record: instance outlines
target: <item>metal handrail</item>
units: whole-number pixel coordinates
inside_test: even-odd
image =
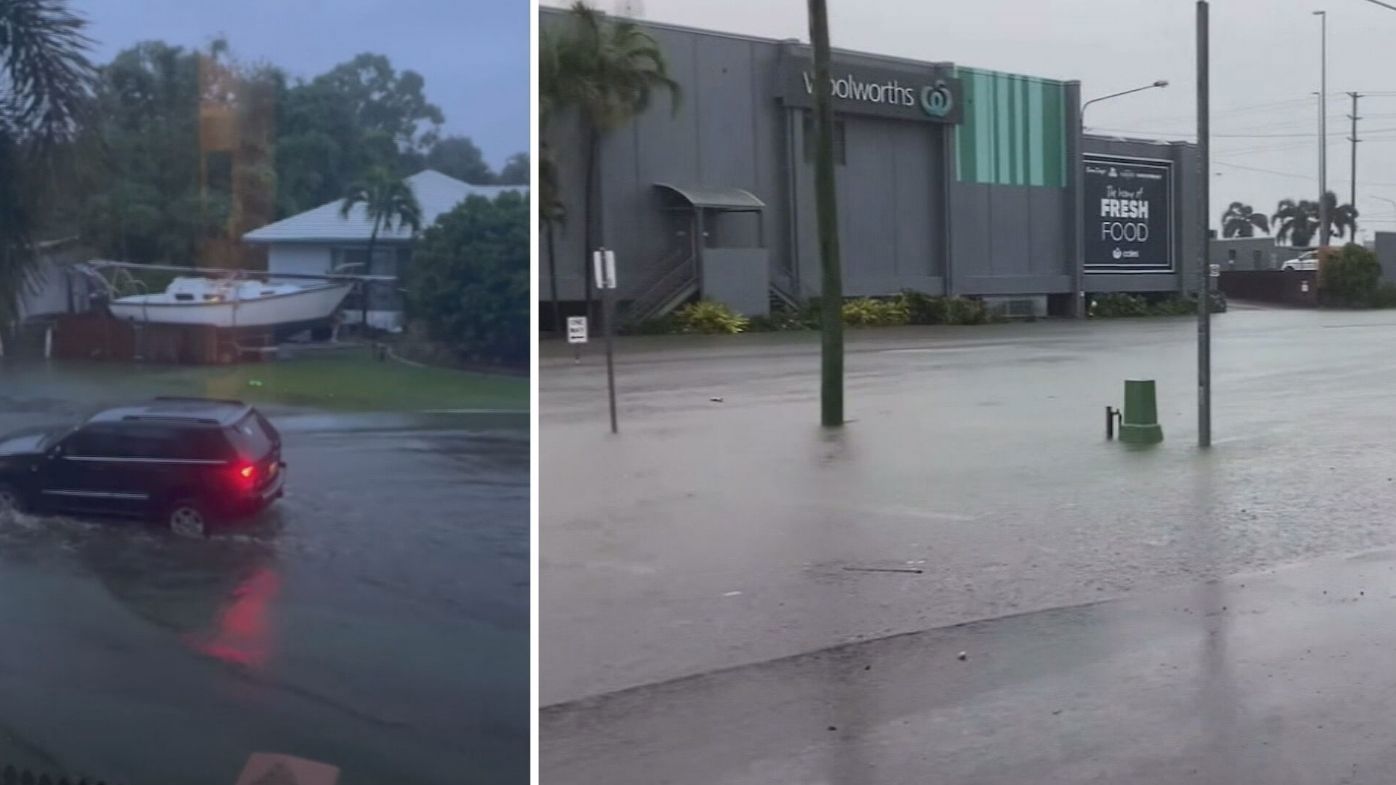
[[[675,246],[653,268],[657,271],[635,288],[642,293],[634,299],[639,299],[650,293],[653,288],[671,273],[673,269],[691,261],[693,257],[693,252],[691,248],[686,246]]]
[[[671,269],[642,296],[632,301],[629,317],[636,321],[651,317],[655,308],[667,297],[671,296],[681,289],[697,281],[698,275],[694,261],[691,257],[683,263]]]

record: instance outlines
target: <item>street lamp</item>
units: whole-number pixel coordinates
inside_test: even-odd
[[[1327,187],[1326,174],[1326,10],[1313,11],[1313,15],[1319,16],[1321,21],[1321,82],[1319,104],[1319,170],[1320,192],[1319,196],[1320,247],[1327,247],[1330,241],[1328,215],[1326,200]]]
[[[1169,83],[1167,80],[1157,80],[1150,84],[1088,100],[1082,105],[1081,114],[1082,127],[1084,128],[1084,121],[1085,111],[1091,104],[1138,92],[1151,89],[1168,87]]]

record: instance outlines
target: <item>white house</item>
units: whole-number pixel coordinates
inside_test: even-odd
[[[324,274],[353,265],[344,272],[397,277],[405,264],[411,263],[411,230],[396,226],[379,232],[372,262],[366,272],[363,266],[373,225],[362,204],[356,205],[348,217],[341,217],[341,202],[337,200],[253,230],[242,237],[244,242],[268,246],[268,269],[270,273],[307,274]],[[469,184],[428,168],[405,179],[420,204],[423,231],[470,196],[477,195],[492,199],[505,191],[526,191],[526,186],[482,186]],[[398,287],[384,282],[371,286],[368,320],[374,328],[398,330],[404,321]],[[344,310],[345,321],[352,323],[360,319],[360,307],[350,304]]]

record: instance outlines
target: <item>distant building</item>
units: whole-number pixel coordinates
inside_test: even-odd
[[[1296,257],[1306,249],[1277,245],[1274,236],[1259,236],[1247,238],[1212,238],[1209,242],[1209,263],[1219,265],[1221,270],[1278,270],[1283,262]]]
[[[92,295],[98,292],[91,277],[80,271],[76,265],[91,258],[89,251],[76,237],[40,242],[36,245],[37,260],[28,286],[21,288],[18,304],[18,313],[20,322],[46,319],[64,314],[84,312],[90,309]]]
[[[341,202],[337,200],[243,234],[244,242],[268,247],[268,272],[292,274],[325,274],[339,270],[350,273],[397,277],[411,259],[412,235],[410,229],[395,226],[391,229],[380,229],[371,266],[364,270],[372,224],[362,204],[356,205],[347,218],[340,215]],[[423,231],[473,194],[492,199],[504,192],[526,190],[525,186],[474,186],[428,168],[405,179],[421,206]],[[368,321],[373,327],[390,330],[400,329],[403,323],[402,302],[397,286],[385,283],[371,286]],[[356,323],[360,318],[360,308],[351,304],[344,310],[345,322]]]

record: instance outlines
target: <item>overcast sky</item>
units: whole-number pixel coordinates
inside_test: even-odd
[[[529,72],[529,0],[70,0],[71,6],[89,20],[88,34],[98,42],[93,56],[101,63],[137,41],[156,39],[189,47],[202,47],[219,34],[225,34],[239,60],[271,62],[296,76],[311,77],[366,51],[386,54],[397,69],[414,69],[424,76],[428,99],[442,108],[448,132],[470,136],[482,149],[486,158],[497,170],[509,155],[528,150],[530,121]]]
[[[1349,91],[1374,94],[1359,101],[1359,137],[1370,139],[1358,145],[1358,206],[1370,226],[1396,230],[1396,207],[1375,197],[1396,197],[1396,13],[1363,0],[1212,0],[1213,221],[1231,200],[1243,200],[1268,215],[1281,197],[1317,198],[1320,19],[1311,12],[1328,10],[1328,186],[1347,202],[1350,186]],[[828,0],[833,46],[1064,79],[1080,79],[1086,99],[1166,79],[1172,86],[1093,105],[1086,118],[1088,126],[1172,139],[1195,139],[1195,0],[978,0],[952,3],[917,0]],[[650,20],[777,38],[809,39],[805,0],[595,0],[607,12],[629,4]]]

